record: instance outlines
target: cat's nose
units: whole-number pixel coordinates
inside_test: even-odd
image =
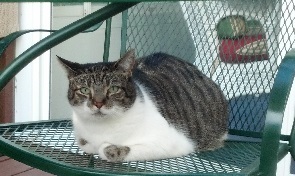
[[[104,102],[93,101],[93,103],[99,110],[104,104]]]

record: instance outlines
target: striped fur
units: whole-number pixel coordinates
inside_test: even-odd
[[[120,59],[116,62],[88,64],[78,64],[59,58],[61,63],[67,71],[69,80],[68,99],[74,110],[73,121],[76,138],[80,147],[88,153],[98,153],[103,160],[116,161],[150,160],[181,156],[196,151],[212,150],[222,146],[225,134],[227,134],[228,112],[227,102],[220,88],[193,65],[173,56],[162,53],[157,53],[135,60],[134,50],[130,50]]]
[[[134,74],[134,79],[147,87],[152,95],[161,113],[168,122],[189,136],[189,138],[197,142],[199,150],[210,150],[222,146],[221,140],[227,132],[228,112],[227,102],[220,88],[209,78],[202,73],[193,65],[168,54],[160,53],[156,53],[140,59]]]

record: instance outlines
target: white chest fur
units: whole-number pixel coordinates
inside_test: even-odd
[[[167,121],[161,115],[146,91],[142,86],[139,86],[143,94],[143,101],[137,98],[133,106],[128,110],[122,113],[121,112],[121,117],[106,117],[98,119],[89,115],[89,117],[81,117],[81,111],[74,111],[73,120],[75,135],[77,140],[82,138],[87,141],[87,145],[83,146],[79,146],[86,152],[91,153],[99,153],[100,148],[105,144],[109,144],[130,147],[130,152],[125,160],[147,160],[180,156],[190,153],[194,151],[194,143],[181,133],[177,131],[174,127],[169,125]]]

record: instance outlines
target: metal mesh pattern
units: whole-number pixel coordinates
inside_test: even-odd
[[[246,143],[230,142],[226,143],[225,147],[213,152],[208,152],[196,153],[183,157],[163,160],[140,162],[111,163],[100,160],[99,155],[88,155],[79,149],[75,141],[72,131],[72,125],[70,121],[52,121],[54,122],[36,123],[25,125],[17,125],[0,127],[0,135],[4,138],[24,148],[29,151],[37,153],[45,157],[49,157],[58,161],[80,167],[85,167],[97,170],[104,170],[112,172],[143,173],[143,172],[156,173],[228,173],[237,173],[257,159],[259,156],[260,145],[257,143]]]
[[[231,129],[250,131],[261,132],[264,126],[265,115],[268,103],[269,93],[272,86],[278,65],[285,54],[292,46],[295,40],[294,23],[294,3],[290,0],[260,0],[254,1],[232,0],[221,0],[219,1],[173,2],[160,2],[142,3],[134,7],[128,11],[127,48],[136,48],[138,56],[142,56],[159,51],[168,53],[179,57],[193,63],[208,76],[221,86],[229,102],[231,111],[229,125]],[[217,24],[224,18],[231,16],[240,16],[244,19],[248,29],[243,36],[239,36],[232,41],[220,38],[218,35]],[[231,48],[246,40],[246,37],[251,37],[255,41],[243,48],[244,55],[253,56],[253,51],[259,53],[268,52],[264,59],[258,57],[254,58],[251,62],[247,61],[247,57],[242,57],[240,62],[231,63],[225,62],[221,59],[220,46]],[[239,28],[238,24],[232,22],[233,28]],[[234,40],[238,43],[232,44]],[[262,33],[261,36],[255,33]],[[263,39],[259,39],[262,35]],[[228,58],[233,60],[236,58]]]

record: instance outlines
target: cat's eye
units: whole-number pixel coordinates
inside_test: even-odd
[[[120,87],[116,86],[113,86],[109,88],[109,92],[112,93],[116,93],[120,91]]]
[[[81,87],[83,88],[80,88],[80,92],[83,94],[88,95],[90,93],[90,89],[85,87]]]

